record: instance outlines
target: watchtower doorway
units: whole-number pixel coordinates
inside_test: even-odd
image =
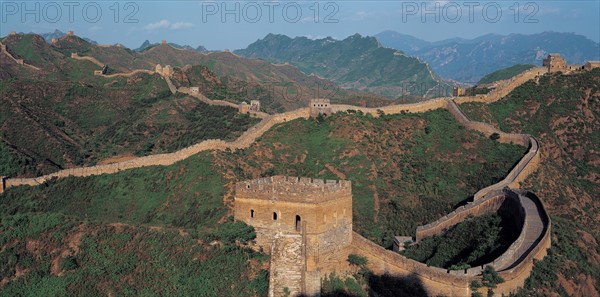
[[[301,217],[298,215],[296,215],[295,224],[295,228],[297,232],[300,232],[301,230]]]

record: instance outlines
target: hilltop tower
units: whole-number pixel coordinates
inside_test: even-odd
[[[321,114],[325,116],[330,115],[332,114],[332,110],[331,106],[330,101],[329,99],[311,99],[310,102],[310,116],[312,117],[316,117],[320,115],[318,114]]]
[[[272,267],[282,269],[280,275],[276,272],[271,274],[269,296],[280,296],[274,289],[288,287],[292,292],[312,295],[320,291],[320,270],[329,264],[325,259],[335,258],[339,251],[350,245],[352,241],[352,199],[351,182],[280,176],[274,176],[236,183],[235,210],[235,220],[244,222],[254,227],[257,234],[257,244],[264,249],[271,251]],[[298,271],[302,275],[288,275],[283,271]]]
[[[250,106],[250,110],[252,111],[256,111],[256,112],[260,111],[260,101],[258,100],[251,100]]]
[[[546,59],[543,60],[543,66],[547,67],[549,73],[555,72],[562,71],[567,69],[566,61],[562,58],[560,54],[556,53],[553,53],[548,55]]]
[[[66,35],[69,36],[74,36],[74,31],[68,31]]]

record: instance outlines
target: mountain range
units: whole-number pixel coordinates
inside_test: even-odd
[[[464,82],[476,82],[485,75],[494,71],[517,64],[529,64],[540,65],[548,53],[560,53],[571,64],[582,64],[589,60],[600,60],[600,49],[599,44],[583,36],[572,33],[544,32],[530,35],[518,34],[503,35],[489,34],[472,39],[453,38],[434,42],[430,42],[408,35],[392,31],[385,31],[375,35],[382,45],[402,51],[409,55],[415,56],[427,62],[434,72],[443,77]]]
[[[306,73],[312,73],[334,81],[343,87],[347,88],[367,91],[392,98],[397,98],[404,95],[423,96],[432,96],[438,93],[432,91],[449,87],[442,80],[433,73],[426,63],[396,50],[384,47],[373,37],[364,37],[358,34],[353,35],[341,40],[337,40],[330,37],[313,40],[306,37],[297,37],[293,38],[283,35],[269,34],[251,44],[245,49],[235,50],[236,54],[250,58],[259,58],[274,63],[288,63],[297,67]]]
[[[50,44],[53,38],[61,38],[67,34],[60,30],[56,29],[52,32],[38,34],[47,42]],[[167,43],[171,46],[178,49],[183,49],[200,52],[209,52],[204,46],[200,45],[195,48],[189,45],[182,45],[175,43]],[[134,51],[142,51],[158,45],[161,43],[152,43],[148,40],[146,40]],[[80,37],[89,43],[95,45],[100,44],[94,40],[84,37]],[[31,32],[28,34],[37,34],[32,32]]]
[[[174,43],[167,43],[170,45],[175,48],[180,49],[184,49],[192,51],[203,52],[208,52],[208,50],[203,46],[199,46],[195,48],[189,45],[181,45]],[[150,43],[150,41],[149,40],[145,40],[135,51],[142,51],[151,48],[160,44],[161,43]]]

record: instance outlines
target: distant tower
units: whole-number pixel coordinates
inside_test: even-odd
[[[566,61],[562,58],[560,54],[556,53],[553,53],[548,55],[546,59],[543,60],[543,66],[545,66],[548,68],[548,72],[556,72],[565,70],[567,68],[566,63]]]
[[[58,38],[52,38],[51,41],[52,44],[54,44],[58,43],[59,39],[58,41]]]
[[[162,40],[162,44],[167,44],[167,40]]]
[[[329,99],[311,99],[310,102],[310,115],[311,117],[315,117],[319,116],[319,114],[327,116],[332,114],[332,110],[331,106],[330,101]]]
[[[9,34],[12,36],[14,36],[18,34],[14,31],[13,31]]]
[[[172,76],[174,72],[173,68],[169,65],[165,65],[167,66],[164,66],[162,71],[162,75],[166,77],[172,77]]]
[[[454,87],[453,90],[453,96],[456,97],[461,96],[466,94],[466,90],[464,88],[460,87]]]
[[[163,69],[161,65],[159,64],[158,63],[155,67],[155,72],[158,74],[162,75],[163,71]]]
[[[66,35],[69,36],[74,36],[74,31],[68,31]]]
[[[248,112],[249,112],[250,108],[250,106],[245,102],[243,102],[239,104],[238,108],[240,113],[244,114]]]
[[[250,106],[250,110],[252,111],[259,112],[260,110],[260,101],[258,100],[251,100]]]

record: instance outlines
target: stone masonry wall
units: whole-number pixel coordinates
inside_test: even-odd
[[[435,296],[439,295],[450,296],[470,296],[469,283],[476,278],[465,276],[457,276],[447,273],[446,269],[434,267],[430,267],[423,263],[410,259],[390,250],[387,250],[354,232],[351,248],[347,253],[352,253],[364,256],[368,259],[368,268],[377,275],[388,274],[395,276],[406,277],[418,277],[429,296]]]
[[[277,234],[275,237],[271,246],[271,255],[268,297],[275,297],[286,296],[286,291],[289,296],[298,296],[302,291],[304,263],[304,256],[302,252],[302,235],[291,235]]]
[[[18,64],[19,64],[34,70],[41,70],[41,68],[25,63],[23,59],[18,59],[13,56],[8,50],[5,44],[0,43],[0,52],[5,55],[12,60]]]
[[[173,153],[160,154],[136,158],[131,160],[110,164],[74,168],[61,170],[57,172],[42,176],[33,178],[8,178],[6,181],[6,188],[25,185],[30,186],[35,186],[46,182],[54,178],[60,178],[70,176],[89,176],[115,173],[124,170],[149,166],[165,165],[170,165],[203,151],[210,150],[243,149],[248,147],[259,137],[276,124],[303,117],[304,118],[309,118],[308,108],[303,108],[297,110],[271,116],[265,119],[242,134],[239,138],[232,142],[228,142],[221,140],[206,140]]]
[[[440,234],[451,227],[463,221],[470,216],[479,216],[485,214],[497,212],[504,202],[506,198],[505,194],[501,191],[495,191],[486,199],[479,200],[460,207],[449,214],[435,221],[425,225],[416,227],[416,242],[420,241],[424,238],[434,235]]]

